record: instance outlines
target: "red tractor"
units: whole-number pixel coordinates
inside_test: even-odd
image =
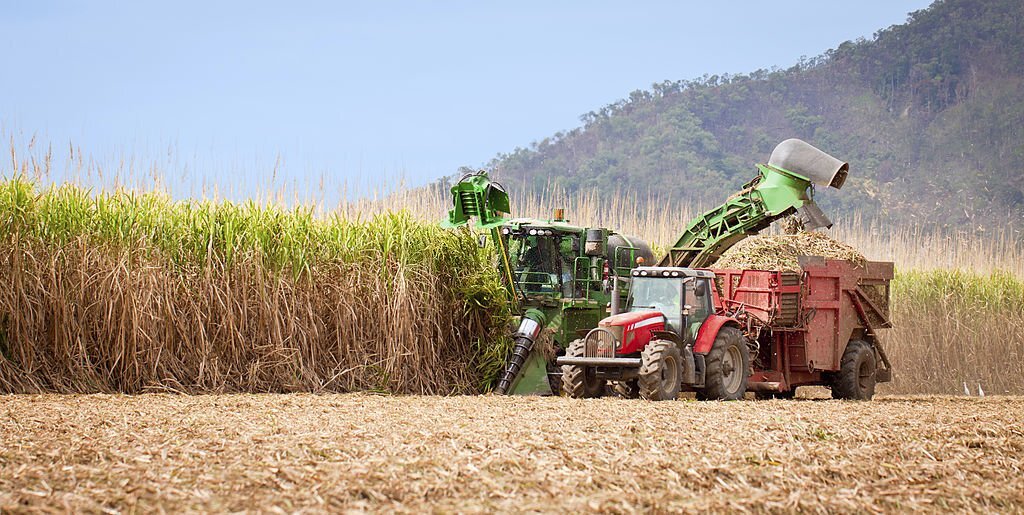
[[[609,386],[620,396],[653,400],[674,400],[682,389],[695,391],[699,400],[735,400],[752,390],[760,397],[791,397],[797,386],[820,385],[831,387],[834,398],[871,399],[876,383],[891,379],[891,368],[874,330],[891,326],[888,320],[889,281],[892,277],[892,263],[869,262],[859,265],[846,261],[809,257],[801,259],[802,272],[759,270],[701,270],[677,267],[637,267],[633,272],[625,311],[605,318],[583,338],[574,341],[557,363],[562,366],[563,392],[572,397],[601,397]]]

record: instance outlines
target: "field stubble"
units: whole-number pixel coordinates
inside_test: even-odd
[[[974,399],[943,397],[884,398],[865,403],[824,400],[656,403],[603,399],[338,395],[250,395],[184,396],[155,394],[140,396],[106,395],[0,396],[0,432],[0,509],[13,511],[43,509],[148,511],[329,510],[349,509],[409,512],[438,511],[693,511],[716,510],[877,512],[915,510],[1024,511],[1024,399],[1017,397]]]

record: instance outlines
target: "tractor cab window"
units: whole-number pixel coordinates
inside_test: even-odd
[[[700,327],[706,319],[711,314],[711,304],[709,279],[699,278],[693,281],[689,281],[685,286],[685,291],[684,296],[686,305],[690,306],[689,314],[686,318],[687,331],[684,336],[686,343],[693,343],[696,339],[697,333]]]
[[[644,311],[659,311],[666,317],[666,328],[677,333],[682,329],[682,288],[684,281],[690,281],[687,279],[682,281],[678,278],[633,277],[630,289],[627,310],[631,312]]]

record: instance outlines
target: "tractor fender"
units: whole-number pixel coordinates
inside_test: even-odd
[[[740,324],[733,318],[719,315],[710,315],[703,323],[698,331],[693,350],[694,354],[706,354],[710,351],[717,336],[721,328],[727,325],[741,328]]]

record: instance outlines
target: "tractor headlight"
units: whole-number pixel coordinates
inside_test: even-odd
[[[644,271],[640,272],[640,275],[643,276],[647,276],[648,274],[648,272],[647,271]]]
[[[538,231],[535,229],[530,229],[528,234],[534,236],[538,234]]]
[[[511,230],[510,229],[506,227],[507,228],[503,228],[501,232],[505,235],[509,235],[511,232]]]

